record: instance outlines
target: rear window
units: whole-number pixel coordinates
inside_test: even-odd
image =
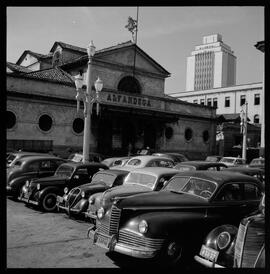
[[[176,192],[180,191],[183,187],[184,186],[185,186],[188,181],[189,181],[190,177],[175,177],[177,178],[173,178],[166,184],[162,190],[171,191],[176,191]]]
[[[102,173],[96,173],[93,177],[92,182],[100,182],[104,183],[109,186],[112,185],[115,179],[115,175]]]
[[[141,164],[141,160],[139,159],[133,159],[129,161],[126,165],[137,166]]]
[[[152,175],[148,174],[138,173],[132,173],[132,172],[128,174],[125,180],[124,185],[129,184],[134,184],[143,185],[147,187],[152,189],[156,180],[156,177]]]
[[[183,171],[189,171],[196,170],[196,168],[192,166],[182,165],[177,165],[174,167],[178,170]]]

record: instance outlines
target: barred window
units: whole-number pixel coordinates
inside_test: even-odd
[[[230,97],[225,97],[225,107],[230,107]]]
[[[254,97],[254,105],[260,105],[260,94],[255,94]]]

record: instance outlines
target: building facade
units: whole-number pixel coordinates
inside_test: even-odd
[[[209,89],[225,87],[235,85],[236,79],[236,58],[231,48],[222,41],[222,36],[219,34],[213,34],[215,35],[203,36],[203,44],[196,46],[194,51],[191,52],[191,56],[187,57],[186,87],[186,91],[190,91],[205,90]]]
[[[214,106],[217,110],[217,115],[230,114],[238,114],[241,112],[242,106],[246,101],[248,105],[248,117],[251,123],[257,124],[261,124],[261,109],[263,103],[261,99],[262,93],[262,82],[258,83],[254,83],[234,86],[224,88],[220,88],[205,90],[184,92],[172,93],[169,95],[171,96],[187,102],[203,105]]]
[[[169,151],[182,152],[192,159],[202,158],[213,153],[215,149],[216,127],[216,110],[212,107],[187,103],[165,95],[164,90],[165,79],[171,74],[135,44],[131,42],[128,42],[97,51],[92,62],[91,84],[99,77],[104,84],[100,97],[101,109],[100,114],[96,114],[96,107],[94,103],[91,118],[90,151],[98,152],[107,155],[126,155],[131,144],[132,152],[147,146],[157,151]],[[77,102],[75,98],[76,93],[74,78],[79,74],[86,75],[88,58],[85,49],[60,42],[55,42],[49,54],[40,56],[30,51],[24,52],[16,64],[7,63],[7,149],[51,150],[60,155],[69,148],[75,151],[82,150],[84,122],[83,110],[76,111]],[[38,69],[50,60],[50,68]],[[29,58],[29,54],[33,56],[34,63],[25,63]],[[136,53],[136,62],[134,67],[134,57]],[[31,69],[30,73],[24,69]],[[87,89],[84,84],[83,90]],[[94,87],[91,88],[94,93]]]

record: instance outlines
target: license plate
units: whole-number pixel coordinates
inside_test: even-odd
[[[59,196],[57,196],[57,202],[62,203],[63,201],[63,197]]]
[[[97,245],[104,248],[109,249],[109,246],[111,238],[109,237],[104,236],[99,234],[95,243]]]
[[[219,254],[219,252],[215,250],[204,245],[202,245],[200,252],[200,256],[204,257],[204,258],[213,262],[216,262]]]

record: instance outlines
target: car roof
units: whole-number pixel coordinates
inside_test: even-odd
[[[220,185],[227,182],[251,182],[260,183],[257,179],[251,176],[236,172],[222,171],[203,171],[197,170],[195,171],[187,171],[181,172],[175,175],[176,177],[185,176],[195,177],[211,181],[215,181],[216,183]]]
[[[142,173],[152,175],[158,176],[164,174],[173,174],[180,173],[180,171],[172,168],[162,167],[144,167],[142,168],[138,168],[131,171],[129,172],[132,173]]]
[[[217,166],[225,166],[223,167],[227,166],[222,163],[218,162],[202,161],[184,161],[186,162],[182,162],[176,165],[176,166],[180,166],[184,165],[188,166],[188,165],[197,167],[200,166],[212,167]]]
[[[244,158],[236,157],[222,157],[222,159],[233,159],[233,160],[237,159],[244,160]]]
[[[26,156],[20,159],[20,161],[26,162],[27,161],[37,160],[40,159],[40,160],[45,159],[45,160],[48,159],[52,159],[61,160],[65,161],[65,160],[59,157],[52,155],[28,155],[30,156]]]
[[[135,156],[130,158],[129,161],[133,159],[139,159],[143,162],[146,162],[153,159],[162,159],[171,160],[170,158],[162,156],[146,155],[138,155],[140,156]]]
[[[116,175],[120,175],[129,173],[130,172],[126,170],[114,169],[105,169],[107,170],[102,170],[97,173],[104,173]]]
[[[228,171],[233,171],[247,173],[255,173],[253,174],[260,172],[260,173],[264,171],[263,170],[259,168],[253,167],[245,167],[237,166],[235,167],[229,167],[225,170]]]
[[[70,161],[63,164],[75,167],[79,167],[77,166],[84,167],[93,167],[97,166],[95,167],[100,167],[106,169],[107,169],[109,168],[105,165],[101,163],[97,162],[89,162],[85,163],[79,162],[74,162]]]

